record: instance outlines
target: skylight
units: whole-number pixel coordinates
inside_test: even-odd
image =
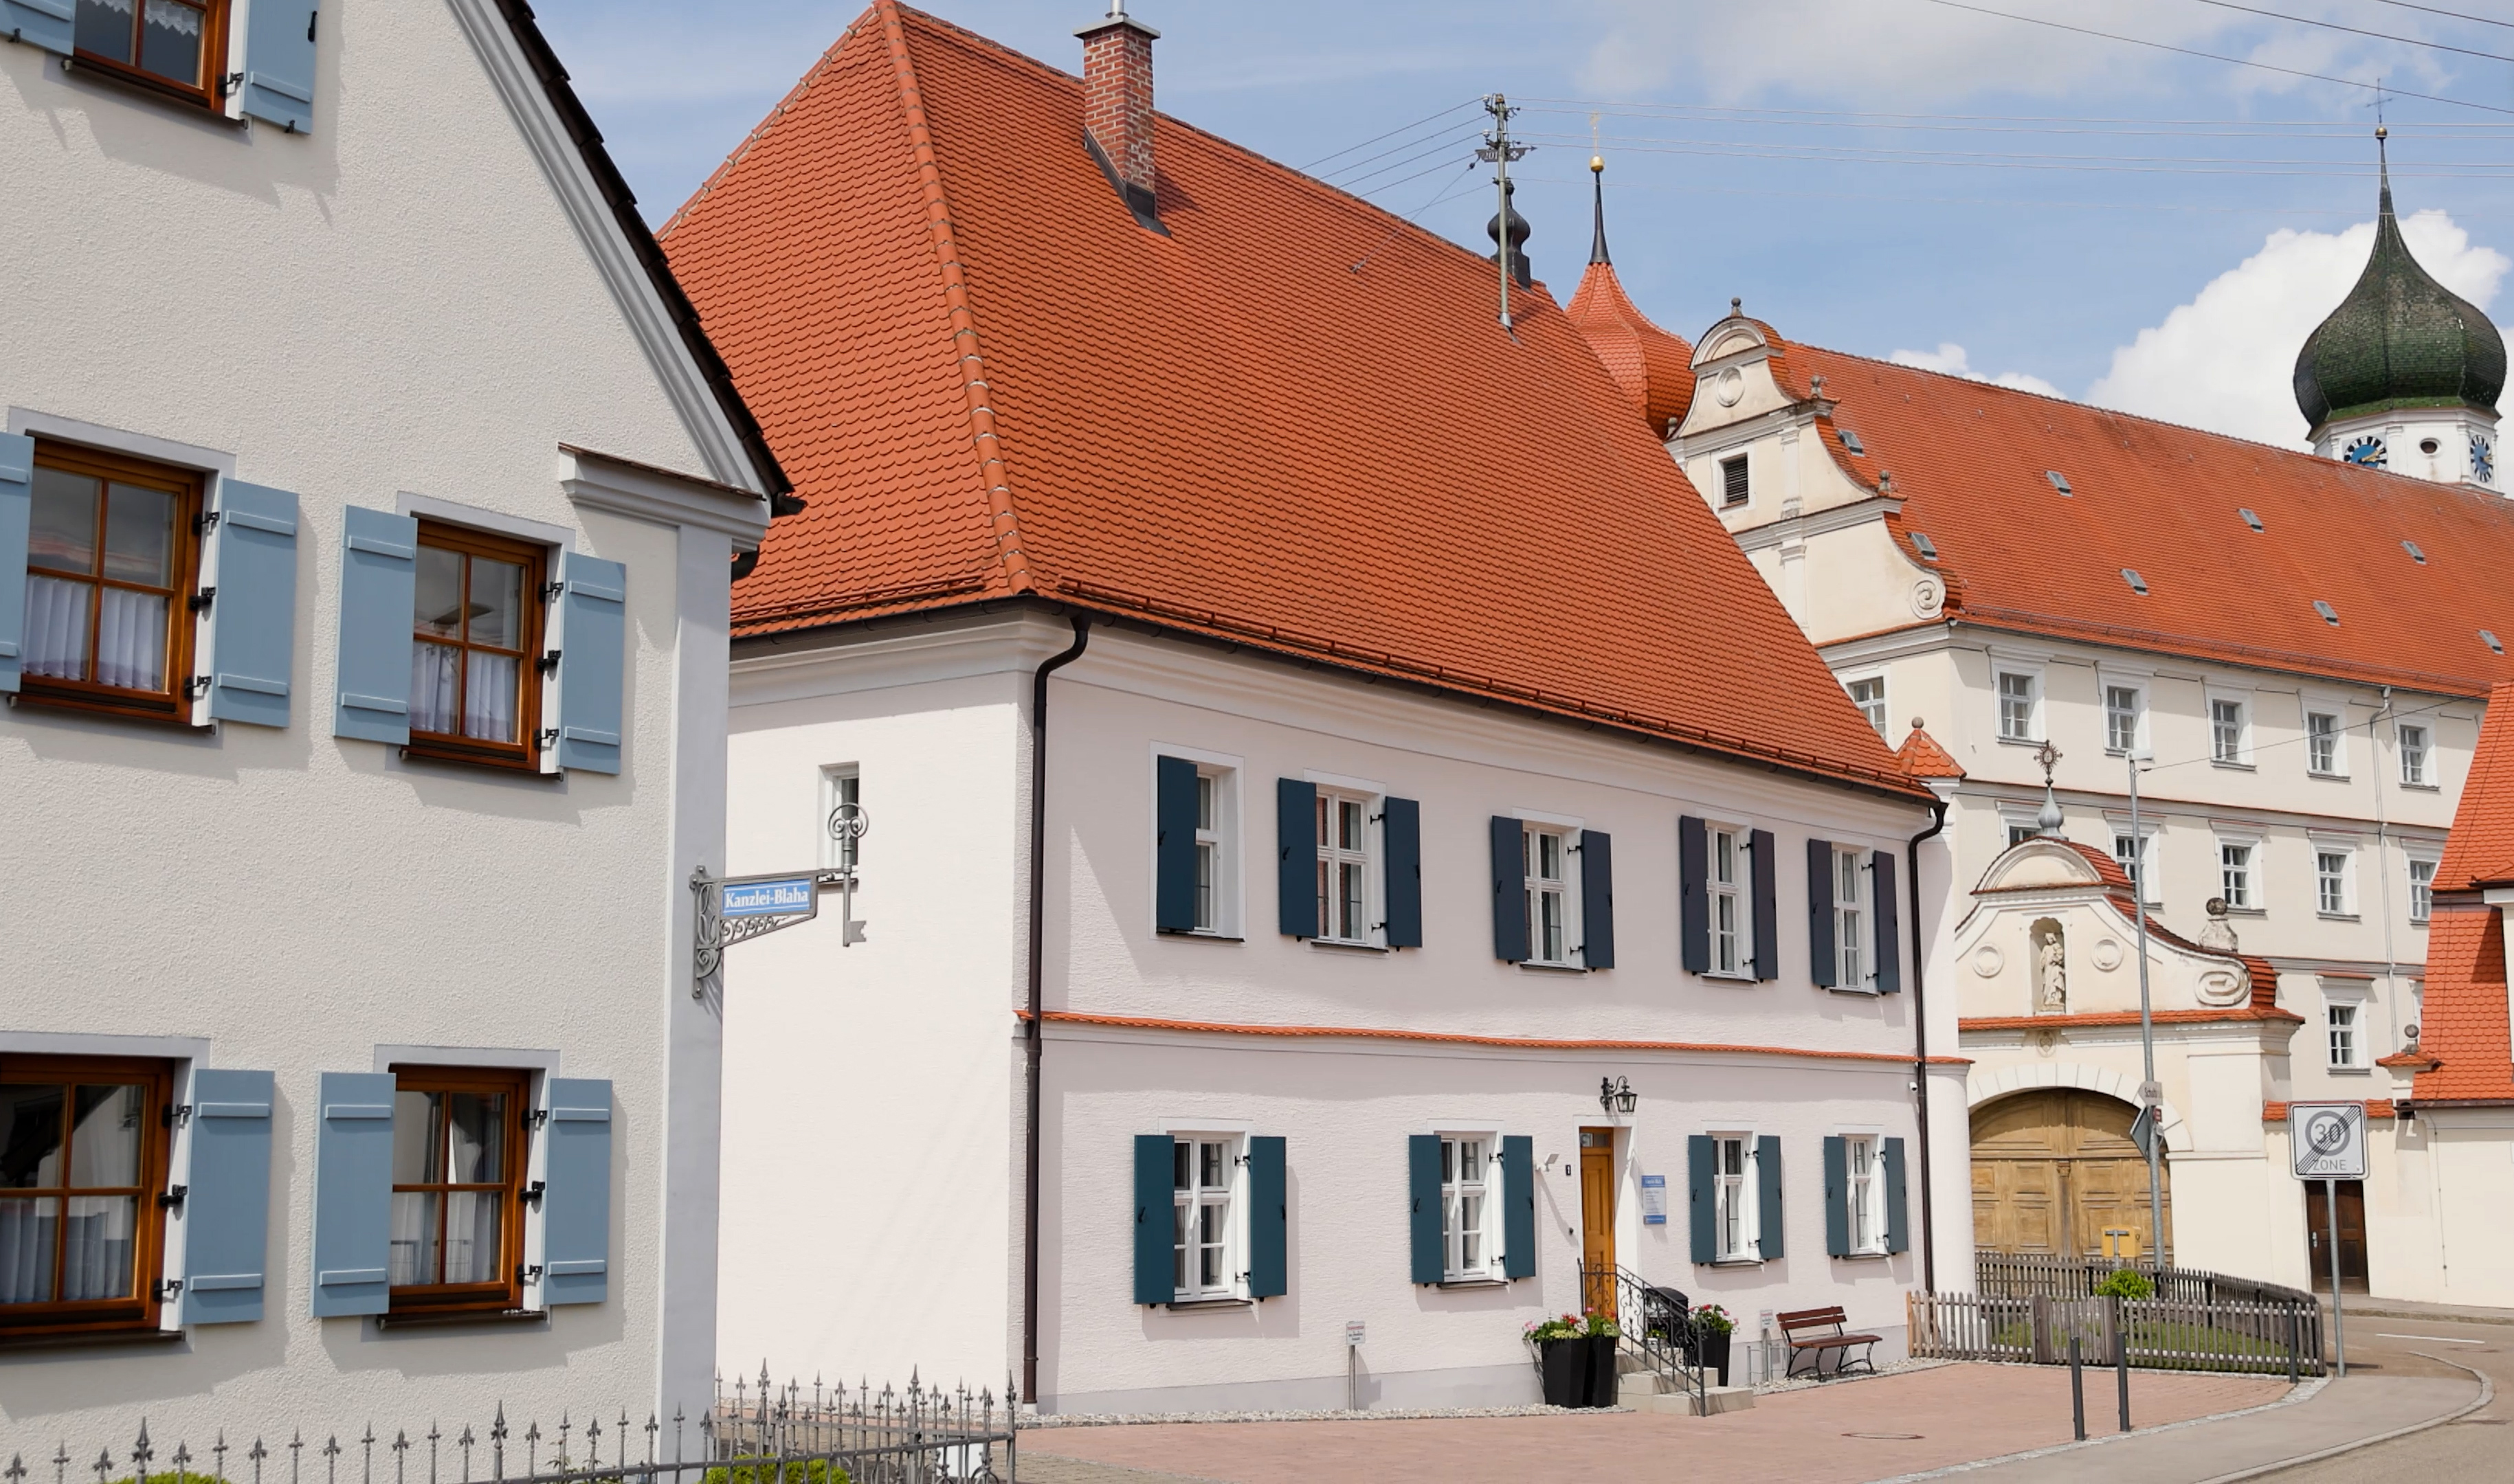
[[[2402,543],[2404,549],[2414,561],[2420,564],[2425,564],[2427,560],[2422,550],[2413,541],[2404,540]]]
[[[2505,653],[2503,645],[2492,630],[2483,628],[2478,630],[2479,636],[2493,652],[2500,656]]]
[[[2073,496],[2073,490],[2068,480],[2059,470],[2047,470],[2047,477],[2055,490],[2063,496]]]
[[[2142,576],[2134,569],[2123,568],[2121,572],[2124,579],[2135,593],[2142,596],[2148,595],[2149,589]]]
[[[2265,528],[2261,519],[2254,511],[2248,507],[2239,508],[2239,514],[2249,527],[2256,533],[2263,532]]]
[[[2334,609],[2327,601],[2315,600],[2313,606],[2318,615],[2328,623],[2334,625],[2339,624],[2339,619]]]
[[[1910,538],[1915,548],[1922,557],[1931,561],[1938,560],[1938,552],[1931,539],[1926,533],[1912,532]]]
[[[1864,456],[1865,450],[1861,440],[1855,431],[1845,428],[1839,430],[1840,439],[1845,447],[1850,454]]]

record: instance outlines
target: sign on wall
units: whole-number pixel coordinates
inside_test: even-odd
[[[1641,1191],[1643,1224],[1665,1224],[1667,1220],[1666,1209],[1666,1178],[1662,1175],[1642,1175],[1641,1179]]]
[[[729,918],[796,913],[811,915],[816,911],[817,882],[812,874],[771,879],[723,883],[717,914]]]
[[[2289,1110],[2289,1128],[2294,1176],[2310,1180],[2363,1180],[2366,1173],[2366,1141],[2365,1108],[2361,1103],[2292,1103]]]

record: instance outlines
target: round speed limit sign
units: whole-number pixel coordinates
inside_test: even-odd
[[[2291,1103],[2289,1119],[2294,1175],[2300,1179],[2364,1179],[2366,1162],[2365,1108],[2361,1103]]]

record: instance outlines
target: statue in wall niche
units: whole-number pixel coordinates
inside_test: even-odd
[[[2038,1013],[2067,1011],[2066,956],[2064,933],[2056,920],[2047,918],[2036,921],[2031,931],[2035,1006]]]

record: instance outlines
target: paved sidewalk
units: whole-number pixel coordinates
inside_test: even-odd
[[[2470,1323],[2514,1325],[2514,1308],[2443,1304],[2390,1299],[2371,1299],[2362,1295],[2345,1295],[2344,1318],[2352,1327],[2361,1318],[2405,1318]],[[2329,1296],[2324,1293],[2321,1300],[2327,1316],[2330,1309]]]

